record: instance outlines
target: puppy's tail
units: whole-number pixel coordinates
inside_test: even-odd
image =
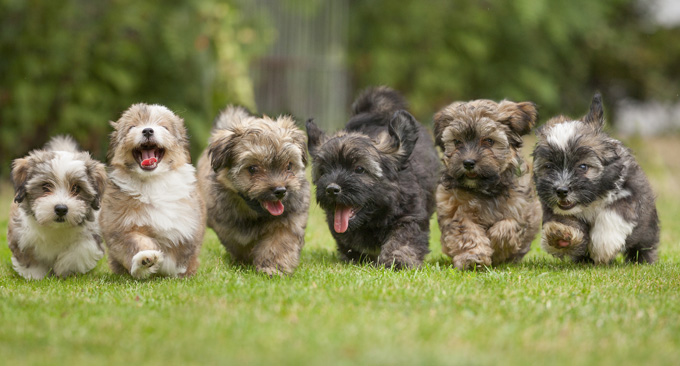
[[[50,151],[57,151],[78,152],[80,151],[77,143],[71,136],[67,135],[60,135],[53,137],[49,140],[45,146],[45,150]]]
[[[229,105],[223,110],[221,112],[216,118],[213,125],[213,129],[226,129],[233,125],[242,121],[250,117],[251,115],[246,109],[240,106]]]
[[[379,86],[364,90],[352,105],[352,116],[364,113],[374,113],[390,117],[398,110],[407,109],[407,103],[403,96],[395,90],[385,86]]]

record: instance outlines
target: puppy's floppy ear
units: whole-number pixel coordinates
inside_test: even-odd
[[[311,118],[306,121],[307,142],[309,153],[312,157],[315,157],[318,151],[318,148],[325,143],[328,139],[327,135],[315,124],[313,119]]]
[[[593,127],[598,131],[602,130],[605,122],[604,117],[601,94],[598,91],[593,97],[588,114],[583,117],[583,121]]]
[[[451,117],[450,113],[448,113],[448,106],[438,112],[434,116],[434,130],[435,144],[444,150],[444,145],[442,137],[445,128],[449,125]]]
[[[419,136],[418,129],[418,123],[411,114],[404,110],[397,110],[394,114],[388,126],[389,138],[381,140],[376,147],[380,151],[385,154],[390,154],[396,157],[400,165],[404,165],[412,153]]]
[[[107,160],[110,162],[113,158],[115,154],[115,150],[117,149],[118,141],[118,129],[117,131],[118,122],[110,121],[109,120],[109,124],[113,127],[113,131],[110,133],[109,138],[109,147],[107,153]]]
[[[500,122],[508,126],[515,133],[520,136],[524,135],[530,132],[533,127],[536,123],[538,116],[538,112],[536,106],[533,102],[522,102],[518,103],[507,101],[503,101],[499,103],[497,113]]]
[[[217,130],[211,139],[208,148],[208,155],[210,158],[212,169],[216,172],[221,169],[226,168],[230,168],[235,163],[235,154],[234,150],[237,143],[239,134],[231,130],[225,129]]]
[[[304,133],[300,130],[296,130],[293,134],[293,139],[295,143],[300,149],[302,153],[302,162],[304,166],[307,166],[308,160],[308,148],[307,137],[305,133]]]
[[[12,164],[11,178],[15,191],[15,195],[14,202],[21,203],[25,197],[26,191],[26,183],[29,177],[30,169],[30,157],[15,159]]]
[[[105,165],[95,160],[92,160],[87,163],[87,172],[90,182],[93,186],[95,190],[95,195],[91,203],[91,207],[95,210],[99,210],[101,206],[101,197],[104,193],[106,187],[107,181],[107,175]]]

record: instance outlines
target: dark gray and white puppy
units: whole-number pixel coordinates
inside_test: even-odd
[[[91,158],[88,153],[79,151],[73,139],[67,136],[58,136],[50,140],[44,149],[31,151],[28,156],[13,161],[12,178],[15,190],[15,198],[10,210],[10,220],[8,226],[8,244],[12,254],[12,264],[15,271],[25,279],[41,279],[51,271],[56,275],[62,277],[77,273],[85,273],[91,270],[104,255],[99,225],[97,220],[100,206],[100,198],[105,188],[106,180],[106,172],[103,164]]]
[[[578,120],[562,116],[552,118],[538,132],[538,141],[534,151],[534,178],[544,213],[543,222],[542,247],[549,253],[558,257],[568,256],[578,261],[610,263],[622,250],[629,262],[652,263],[657,259],[657,249],[659,238],[659,223],[652,190],[646,177],[631,153],[620,141],[612,138],[603,132],[604,121],[601,96],[596,94],[587,115]]]
[[[342,259],[350,261],[371,260],[388,267],[403,268],[419,267],[428,251],[429,223],[435,207],[434,193],[439,172],[439,159],[430,135],[406,110],[406,101],[395,91],[384,86],[366,90],[353,104],[351,118],[343,130],[329,137],[311,121],[307,121],[308,147],[313,160],[312,178],[315,185],[317,201],[325,211],[330,229],[337,243],[338,251]]]

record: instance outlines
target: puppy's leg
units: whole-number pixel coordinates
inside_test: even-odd
[[[61,254],[60,254],[55,263],[53,268],[56,275],[61,277],[65,277],[75,273],[86,273],[93,269],[97,264],[99,260],[103,257],[104,253],[98,243],[91,239],[78,243],[68,250]]]
[[[473,269],[479,266],[490,266],[492,262],[493,249],[484,229],[459,211],[456,211],[452,218],[440,218],[441,238],[442,248],[443,252],[451,257],[455,267],[461,270]]]
[[[134,277],[140,279],[147,278],[158,271],[161,267],[164,256],[160,249],[154,240],[140,232],[131,232],[123,233],[119,236],[112,236],[109,245],[109,253],[112,260],[118,263],[117,265],[112,264],[111,266],[114,271],[122,266]]]
[[[340,259],[347,262],[362,263],[377,261],[375,255],[357,250],[339,240],[337,242],[337,248]]]
[[[588,237],[587,225],[575,219],[564,216],[553,216],[550,221],[544,221],[543,226],[541,240],[541,247],[550,254],[559,258],[563,258],[566,255],[574,259],[574,261],[581,262],[587,257]]]
[[[259,272],[263,272],[271,276],[275,275],[292,274],[299,264],[299,258],[304,239],[302,235],[296,234],[289,230],[283,229],[275,231],[269,236],[262,239],[252,250],[253,263]]]
[[[494,265],[503,263],[510,259],[520,259],[528,251],[530,244],[525,242],[525,234],[526,228],[519,224],[516,220],[510,219],[506,219],[497,222],[487,230],[487,234],[490,240],[493,249],[492,262]]]
[[[20,276],[28,280],[39,280],[43,278],[48,274],[49,270],[46,266],[35,261],[29,264],[20,262],[16,257],[12,256],[11,260],[13,268]]]
[[[428,232],[424,231],[416,222],[411,222],[407,223],[399,223],[393,233],[383,245],[379,257],[378,255],[377,263],[388,268],[401,269],[420,267],[426,254],[429,252],[428,245]]]

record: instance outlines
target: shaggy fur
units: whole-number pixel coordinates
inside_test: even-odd
[[[229,106],[217,117],[208,147],[199,160],[198,173],[201,190],[208,205],[208,224],[216,233],[227,250],[236,261],[253,263],[258,271],[271,275],[292,274],[298,265],[300,253],[303,246],[309,206],[309,184],[304,176],[307,162],[306,138],[303,132],[295,126],[294,120],[286,115],[276,119],[252,116],[242,108]]]
[[[15,199],[11,207],[7,238],[9,247],[12,252],[12,264],[15,271],[25,279],[41,279],[51,271],[56,275],[62,277],[77,273],[85,273],[94,268],[104,253],[101,243],[100,229],[97,221],[100,205],[100,198],[105,188],[106,174],[104,165],[90,157],[88,153],[79,151],[76,144],[69,136],[54,137],[42,150],[34,150],[26,157],[13,161],[12,178],[15,190]]]
[[[468,102],[456,102],[439,111],[434,117],[436,142],[443,152],[445,169],[437,190],[437,207],[443,252],[452,258],[455,268],[464,269],[494,265],[510,261],[519,261],[528,252],[532,241],[538,231],[540,220],[540,205],[531,181],[530,167],[521,157],[522,136],[530,131],[537,118],[536,108],[532,102],[515,103],[508,101],[498,103],[488,100],[475,100]]]
[[[194,274],[198,266],[198,256],[205,230],[205,206],[196,183],[195,170],[190,162],[189,145],[183,120],[166,108],[158,105],[135,104],[125,111],[117,122],[110,122],[114,129],[111,135],[108,155],[110,164],[109,183],[104,200],[100,222],[109,252],[109,264],[115,273],[129,273],[134,277],[140,279],[156,274],[166,276],[188,276]],[[149,158],[155,158],[156,162],[143,164]]]
[[[646,177],[629,150],[619,141],[610,137],[602,131],[605,123],[600,95],[596,94],[592,102],[589,113],[579,120],[574,120],[564,116],[553,117],[538,133],[538,141],[534,151],[535,172],[534,178],[544,211],[541,247],[549,253],[560,258],[567,256],[577,261],[601,263],[610,263],[622,250],[629,262],[652,263],[656,260],[659,237],[659,223],[652,190]]]
[[[405,109],[407,104],[398,93],[385,87],[366,90],[353,104],[353,115],[344,129],[333,136],[327,136],[311,120],[307,122],[310,154],[313,158],[313,180],[316,187],[316,199],[326,213],[326,218],[342,259],[350,261],[370,260],[387,267],[402,268],[419,267],[428,251],[429,220],[434,210],[434,191],[439,169],[438,157],[428,132]]]

